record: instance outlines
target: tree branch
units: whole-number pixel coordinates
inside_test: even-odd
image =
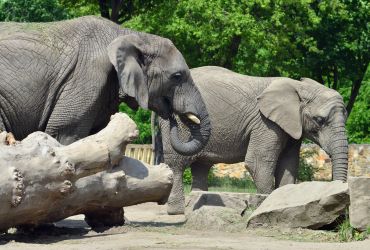
[[[139,135],[135,123],[125,114],[120,113],[113,116],[108,126],[96,134],[85,138],[69,145],[63,146],[50,136],[41,132],[33,133],[19,143],[13,146],[0,145],[0,231],[19,225],[36,225],[49,222],[54,222],[72,215],[83,213],[90,214],[91,222],[96,212],[107,208],[118,210],[125,206],[150,201],[165,202],[172,186],[172,172],[164,163],[158,167],[151,167],[139,161],[123,156],[126,145]],[[1,134],[0,138],[6,138]]]

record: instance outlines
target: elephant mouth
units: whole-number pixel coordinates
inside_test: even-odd
[[[161,101],[165,104],[162,106],[167,107],[163,110],[160,109],[156,112],[164,119],[169,119],[172,113],[173,114],[177,115],[184,124],[191,128],[198,128],[201,123],[201,118],[195,114],[191,112],[179,112],[175,110],[174,109],[172,103],[168,98],[165,98]]]
[[[184,113],[180,114],[177,114],[177,115],[182,123],[191,130],[195,130],[196,131],[200,130],[201,126],[201,123],[200,118],[199,118],[195,115],[191,113]]]

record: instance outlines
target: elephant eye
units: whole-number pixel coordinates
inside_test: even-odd
[[[175,81],[176,83],[180,83],[181,82],[183,78],[183,74],[181,72],[177,72],[171,75],[171,79]]]
[[[317,125],[322,126],[325,122],[325,118],[320,116],[317,116],[313,118],[314,120],[317,124]]]

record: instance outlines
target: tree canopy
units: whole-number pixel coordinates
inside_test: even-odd
[[[239,73],[258,76],[286,76],[298,79],[302,77],[310,77],[341,93],[347,106],[348,114],[347,128],[350,142],[370,143],[369,131],[370,115],[369,105],[370,79],[369,65],[370,55],[370,2],[366,0],[298,0],[294,1],[270,0],[210,0],[206,1],[192,0],[145,1],[141,0],[79,0],[0,0],[0,19],[20,21],[47,21],[65,19],[89,14],[101,15],[127,27],[167,37],[172,40],[182,53],[190,67],[209,65],[223,66]],[[150,122],[150,112],[140,111],[138,123]],[[150,137],[145,131],[141,143],[150,142]]]
[[[66,19],[69,17],[68,12],[60,3],[58,0],[0,0],[0,21],[6,21],[29,22],[46,22]]]

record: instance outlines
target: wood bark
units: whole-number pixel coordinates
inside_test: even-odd
[[[172,185],[172,171],[165,165],[151,167],[139,161],[123,156],[126,145],[139,135],[135,124],[126,114],[115,114],[106,128],[98,133],[75,142],[67,146],[60,145],[55,139],[44,133],[40,132],[33,133],[19,143],[13,146],[0,145],[0,231],[4,231],[11,227],[23,225],[37,225],[57,221],[76,214],[87,214],[91,223],[93,227],[99,224],[98,217],[93,217],[101,211],[120,211],[122,207],[148,201],[155,201],[160,202],[166,200]],[[3,131],[0,135],[0,141],[6,137]]]

